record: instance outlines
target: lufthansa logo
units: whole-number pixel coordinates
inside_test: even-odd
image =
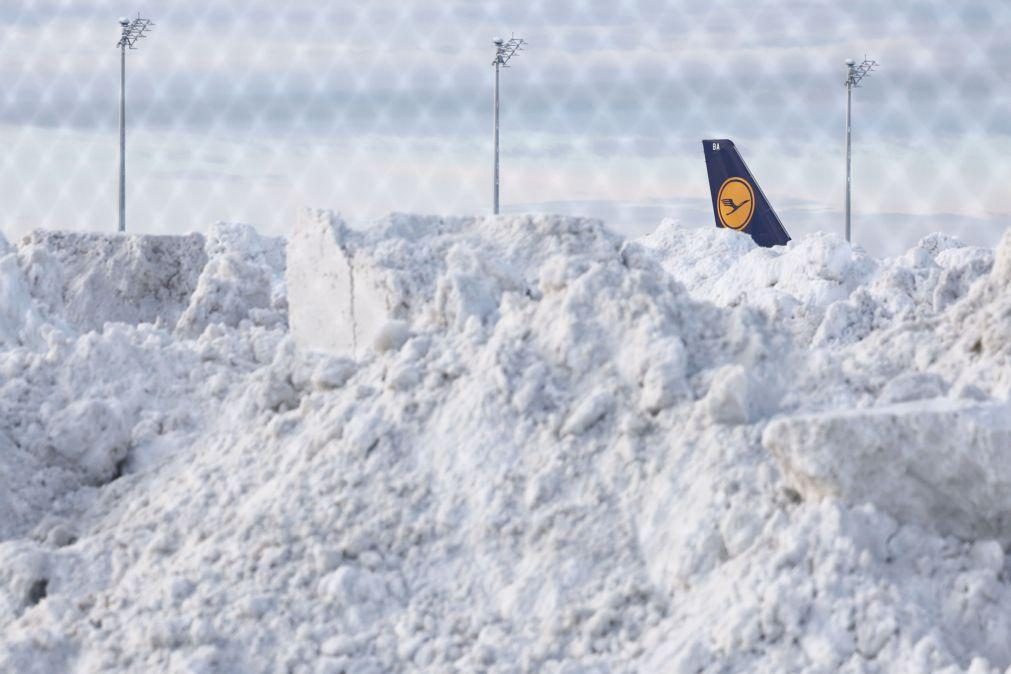
[[[737,177],[731,177],[724,181],[718,193],[717,202],[717,209],[720,221],[725,227],[739,231],[746,228],[752,218],[755,206],[754,191],[749,182],[743,178]]]

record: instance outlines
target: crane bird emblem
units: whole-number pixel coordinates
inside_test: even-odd
[[[729,208],[730,210],[726,212],[726,215],[731,215],[739,209],[750,202],[750,200],[744,200],[739,204],[735,204],[731,198],[723,198],[722,201],[723,205]]]
[[[740,231],[746,228],[750,222],[754,213],[754,189],[746,179],[739,177],[730,177],[723,182],[718,194],[718,201],[721,206],[718,211],[721,224],[728,228]]]

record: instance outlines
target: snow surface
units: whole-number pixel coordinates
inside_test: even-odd
[[[731,231],[684,229],[669,221],[641,240],[624,240],[593,220],[539,216],[444,219],[394,214],[366,232],[353,232],[327,212],[302,215],[288,245],[239,225],[217,225],[206,238],[102,237],[40,232],[15,245],[0,242],[0,671],[49,672],[999,672],[1011,670],[1011,585],[1004,547],[1011,542],[1011,232],[994,252],[934,234],[898,259],[874,259],[833,236],[813,236],[770,251]]]

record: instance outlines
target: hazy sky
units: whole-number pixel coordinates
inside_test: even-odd
[[[201,231],[218,219],[249,222],[283,234],[300,206],[329,207],[360,223],[390,211],[486,213],[490,206],[492,37],[514,33],[531,44],[503,74],[503,204],[506,211],[552,211],[600,215],[627,232],[648,232],[664,215],[707,227],[712,225],[700,138],[733,137],[790,231],[842,230],[844,59],[869,54],[883,65],[855,95],[854,181],[856,238],[881,252],[897,252],[928,231],[945,228],[976,242],[992,243],[1011,222],[1011,7],[1007,0],[802,2],[795,0],[621,1],[321,0],[187,0],[129,5],[94,0],[12,1],[0,5],[0,144],[0,228],[10,239],[35,227],[115,230],[117,183],[118,15],[140,12],[157,22],[151,36],[128,56],[128,227],[139,232]]]

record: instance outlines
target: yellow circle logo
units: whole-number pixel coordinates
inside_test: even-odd
[[[719,191],[717,199],[717,209],[720,221],[725,227],[737,230],[743,230],[749,224],[754,212],[755,203],[754,196],[754,190],[747,180],[739,177],[732,177],[725,180]]]

